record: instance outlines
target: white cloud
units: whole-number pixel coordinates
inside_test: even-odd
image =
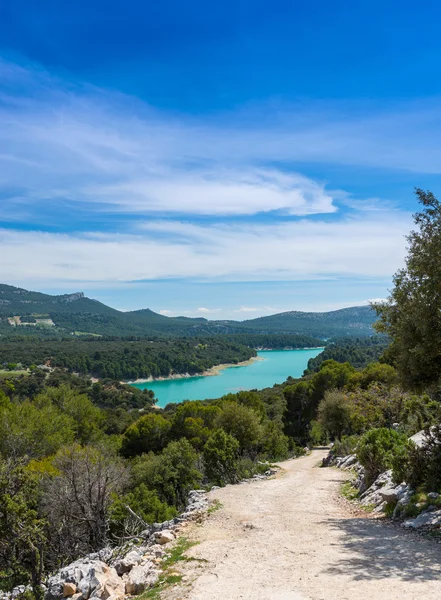
[[[365,209],[372,203],[355,201],[340,191],[327,189],[324,181],[315,181],[296,172],[292,165],[294,161],[352,165],[437,173],[441,171],[439,100],[382,108],[365,106],[363,110],[322,103],[311,107],[288,105],[250,110],[200,119],[160,112],[135,99],[91,86],[64,82],[43,71],[0,61],[0,74],[5,90],[0,95],[0,186],[8,190],[8,219],[23,218],[26,208],[37,211],[49,201],[87,204],[90,211],[149,214],[179,213],[189,215],[252,215],[259,212],[280,211],[290,215],[330,214],[336,211],[335,200],[344,198],[352,208]]]
[[[61,234],[0,230],[0,269],[3,281],[13,282],[39,279],[46,282],[63,281],[81,282],[130,281],[149,279],[188,278],[234,281],[305,279],[319,279],[325,277],[388,277],[402,265],[405,249],[404,235],[410,227],[410,217],[397,212],[385,213],[369,213],[369,218],[347,219],[343,221],[323,222],[305,220],[267,225],[193,225],[177,222],[147,223],[144,235],[91,234],[79,236]],[[158,231],[166,235],[157,236]]]

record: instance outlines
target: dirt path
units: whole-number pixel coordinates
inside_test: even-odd
[[[331,468],[321,469],[315,467],[327,452],[316,449],[310,456],[280,464],[286,473],[275,479],[227,487],[210,493],[211,499],[218,499],[224,507],[210,515],[204,525],[190,528],[190,535],[200,543],[190,550],[190,555],[204,560],[199,562],[189,562],[184,569],[186,584],[166,591],[167,600],[377,600],[439,600],[441,596],[441,545],[418,536],[409,534],[379,520],[351,514],[344,502],[338,501],[338,487],[346,474]]]

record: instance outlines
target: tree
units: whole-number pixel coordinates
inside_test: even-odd
[[[379,331],[386,333],[393,339],[389,354],[395,363],[402,381],[407,387],[419,389],[438,384],[441,376],[441,204],[432,193],[416,188],[415,192],[423,209],[413,216],[417,229],[407,236],[408,250],[405,266],[394,275],[394,286],[390,296],[385,303],[373,304],[381,320],[375,325]]]
[[[37,458],[53,454],[64,444],[74,442],[76,425],[74,419],[68,415],[63,413],[49,401],[39,405],[27,400],[23,402],[16,402],[4,401],[0,402],[0,453],[5,457],[24,457]]]
[[[223,485],[226,483],[234,483],[237,479],[237,474],[239,443],[233,436],[228,434],[222,429],[218,429],[211,434],[204,447],[203,453],[203,457],[205,473],[209,480],[219,485]]]
[[[63,384],[58,387],[51,387],[46,389],[45,392],[37,396],[33,402],[38,406],[44,406],[49,403],[55,405],[62,413],[71,417],[75,423],[75,427],[76,439],[81,443],[89,443],[98,437],[100,429],[105,419],[104,414],[98,407],[94,406],[92,402],[86,394],[82,394],[67,385]]]
[[[261,437],[262,431],[260,423],[260,419],[256,412],[251,408],[235,402],[222,402],[222,411],[219,415],[217,421],[218,426],[237,439],[242,453],[253,453]]]
[[[113,494],[123,487],[126,476],[126,469],[119,459],[92,446],[82,447],[76,444],[59,451],[52,462],[58,474],[47,482],[43,501],[44,511],[50,523],[49,534],[53,562],[74,559],[79,556],[99,549],[104,546],[107,540],[110,523],[110,507]]]
[[[341,439],[342,435],[346,432],[350,425],[351,417],[351,410],[345,394],[337,390],[326,391],[324,399],[320,403],[318,407],[318,419],[323,428],[327,431],[332,439]]]
[[[155,455],[151,453],[143,455],[135,459],[133,466],[132,480],[135,486],[144,483],[150,490],[156,490],[161,501],[182,510],[185,506],[189,491],[196,487],[202,479],[202,475],[198,468],[198,455],[188,440],[183,438],[177,441],[170,442],[161,454]]]
[[[287,458],[289,454],[289,439],[283,432],[280,425],[278,423],[271,421],[266,421],[263,426],[262,447],[263,452],[266,457],[275,460],[283,460]]]
[[[149,414],[143,416],[130,426],[124,434],[122,442],[121,453],[124,457],[129,457],[152,451],[159,452],[164,448],[167,442],[169,432],[171,427],[170,422],[161,415],[157,414]]]
[[[30,580],[36,598],[42,598],[41,582],[43,573],[43,561],[44,551],[47,541],[45,535],[45,520],[39,517],[37,510],[40,496],[40,491],[37,476],[27,469],[23,460],[6,459],[0,461],[0,571],[3,578],[9,579],[10,587]]]

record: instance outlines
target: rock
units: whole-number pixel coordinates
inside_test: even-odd
[[[406,528],[419,529],[423,527],[432,527],[441,524],[441,510],[437,510],[439,511],[421,513],[417,518],[413,519],[406,520],[402,525]]]
[[[114,567],[118,575],[121,576],[125,573],[129,572],[130,570],[142,560],[142,556],[137,550],[131,550],[125,557],[117,559],[114,563]]]
[[[153,562],[149,561],[134,567],[127,576],[127,579],[125,583],[125,591],[127,594],[134,595],[141,594],[146,589],[156,584],[159,578],[159,572],[156,570]]]
[[[106,581],[110,579],[109,585],[112,586],[112,580],[114,584],[119,579],[115,569],[110,567],[101,561],[91,561],[90,567],[86,574],[79,582],[77,587],[81,592],[86,600],[92,596],[97,596],[96,590],[99,588],[99,593],[102,594],[101,598],[108,598],[109,594],[103,589]]]
[[[174,533],[172,531],[168,530],[162,530],[164,531],[156,532],[155,535],[155,541],[159,544],[163,545],[168,543],[174,541],[175,537]]]
[[[114,568],[109,568],[104,578],[94,590],[92,595],[103,600],[107,600],[110,598],[113,600],[123,600],[125,595],[125,583],[118,575]]]
[[[69,597],[74,595],[77,591],[76,585],[74,583],[66,582],[63,587],[63,596],[65,597]]]
[[[427,494],[427,497],[432,500],[439,498],[440,494],[436,492],[431,492]]]
[[[386,488],[388,489],[383,489],[379,490],[379,495],[381,496],[382,500],[389,504],[396,503],[398,500],[398,494],[395,488]]]

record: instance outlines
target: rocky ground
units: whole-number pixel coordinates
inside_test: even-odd
[[[222,488],[209,493],[210,500],[223,504],[201,524],[189,527],[186,534],[198,544],[187,553],[198,561],[184,562],[180,569],[185,582],[166,590],[161,597],[168,600],[327,600],[438,600],[441,596],[441,545],[387,522],[379,515],[356,510],[339,496],[340,483],[349,477],[348,471],[317,467],[327,454],[327,450],[314,450],[309,456],[281,463],[284,473],[272,479]]]

